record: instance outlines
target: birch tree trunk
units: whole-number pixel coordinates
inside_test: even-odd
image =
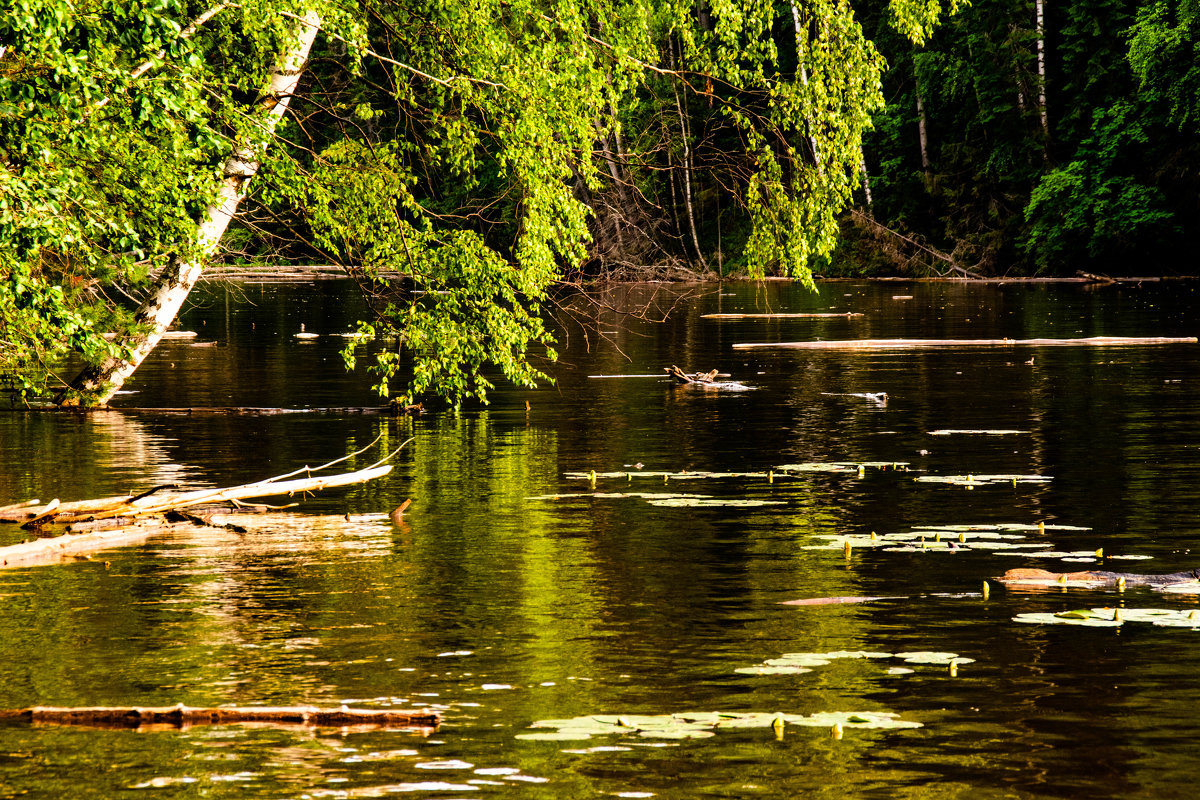
[[[1037,56],[1039,84],[1038,89],[1038,98],[1040,117],[1044,133],[1049,138],[1049,130],[1046,89],[1046,51],[1044,15],[1044,0],[1035,0],[1037,35]]]
[[[106,405],[153,349],[174,320],[184,301],[216,249],[246,192],[247,183],[259,169],[260,148],[245,141],[237,141],[224,165],[222,180],[216,197],[205,211],[196,229],[195,249],[188,257],[174,256],[136,312],[135,320],[145,331],[128,335],[118,343],[128,349],[128,357],[110,357],[83,370],[58,400],[62,406]],[[310,12],[300,21],[293,44],[271,76],[261,101],[268,111],[262,122],[263,142],[268,139],[285,113],[321,24],[321,18],[314,12]]]
[[[916,96],[916,103],[918,118],[918,131],[920,155],[922,169],[925,176],[926,183],[930,181],[931,165],[928,149],[927,121],[922,94],[918,85]]]

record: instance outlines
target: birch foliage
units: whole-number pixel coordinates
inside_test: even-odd
[[[744,259],[754,276],[775,270],[809,281],[811,265],[834,246],[836,213],[848,203],[859,178],[862,134],[879,105],[882,60],[864,35],[847,0],[801,0],[783,7],[763,0],[715,0],[701,7],[676,0],[356,0],[250,0],[202,5],[189,0],[13,0],[0,19],[0,376],[26,397],[55,386],[55,371],[69,354],[93,363],[123,354],[102,332],[136,327],[130,311],[166,263],[199,255],[196,227],[219,189],[224,162],[235,147],[249,147],[261,162],[232,241],[260,248],[274,241],[286,255],[341,263],[367,294],[372,315],[361,324],[364,334],[393,334],[398,346],[377,352],[373,368],[380,393],[409,402],[426,393],[484,399],[498,376],[527,387],[544,377],[529,356],[555,354],[543,315],[557,281],[588,259],[588,193],[601,185],[594,150],[597,135],[617,134],[665,81],[679,105],[683,137],[692,135],[683,111],[706,101],[736,134],[744,169],[729,186],[751,221]],[[257,97],[300,18],[311,10],[322,19],[322,32],[288,116],[272,132]],[[898,26],[917,40],[943,10],[933,0],[892,0]]]

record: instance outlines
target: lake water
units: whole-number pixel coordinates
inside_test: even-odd
[[[435,733],[232,726],[136,732],[0,726],[0,798],[463,798],[887,798],[1192,798],[1200,771],[1200,630],[1142,622],[1135,609],[1200,610],[1196,595],[1059,588],[981,591],[984,580],[1014,567],[1163,573],[1200,567],[1200,346],[948,348],[879,352],[735,349],[735,343],[893,337],[966,338],[1196,335],[1200,289],[1194,282],[1091,287],[826,282],[816,296],[789,284],[619,288],[608,298],[617,309],[677,306],[661,326],[608,310],[566,325],[553,387],[495,391],[490,407],[404,418],[345,412],[266,415],[0,412],[0,501],[94,498],[163,484],[232,485],[327,462],[383,438],[346,467],[361,467],[412,436],[386,479],[305,500],[292,524],[271,523],[246,535],[169,536],[72,564],[0,571],[0,705],[337,705],[440,708],[445,720]],[[354,407],[376,405],[365,376],[346,374],[337,353],[358,308],[346,283],[202,286],[180,321],[212,347],[165,341],[115,404],[144,409],[197,406]],[[643,717],[692,712],[794,714],[782,728],[720,725],[697,739]],[[719,368],[750,391],[698,391],[649,376],[674,363],[691,372]],[[1017,615],[1121,606],[1125,622],[1111,627],[1015,622]],[[560,730],[534,723],[591,716],[609,727],[587,739],[521,738]],[[861,312],[850,318],[713,320],[704,313]],[[856,604],[780,605],[785,601],[836,596],[887,597]],[[385,515],[406,498],[413,501],[400,525]],[[779,658],[794,653],[838,654],[823,660]],[[921,727],[868,728],[878,718]]]

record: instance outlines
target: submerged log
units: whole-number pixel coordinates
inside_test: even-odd
[[[733,349],[779,348],[802,349],[870,350],[913,349],[947,347],[1048,347],[1077,346],[1094,347],[1177,344],[1194,344],[1198,342],[1197,337],[1101,337],[1063,339],[1045,338],[1023,339],[870,339],[764,343],[738,343],[733,345]]]
[[[276,707],[224,707],[212,708],[190,707],[180,705],[165,707],[32,707],[21,709],[0,709],[0,722],[14,723],[67,725],[100,728],[137,728],[147,726],[170,726],[184,728],[199,725],[218,725],[251,723],[290,726],[330,727],[369,726],[396,728],[437,728],[441,720],[437,712],[429,709],[383,710],[347,708],[322,709],[314,706]]]
[[[849,312],[841,313],[827,312],[825,313],[713,313],[700,315],[702,319],[736,320],[745,319],[784,319],[807,318],[847,318],[864,316],[862,312]]]
[[[1114,586],[1121,582],[1128,587],[1160,587],[1200,580],[1200,569],[1166,574],[1150,574],[1122,573],[1096,570],[1065,573],[1058,573],[1035,568],[1010,569],[997,581],[1010,587],[1018,587],[1022,584],[1034,585],[1041,587],[1051,583],[1081,582],[1093,584],[1097,587]]]

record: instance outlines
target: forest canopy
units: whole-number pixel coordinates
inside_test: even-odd
[[[136,362],[142,357],[157,291],[184,283],[176,266],[224,261],[338,263],[359,283],[372,311],[361,333],[396,335],[372,366],[380,393],[407,402],[428,391],[459,401],[485,395],[496,373],[522,386],[542,379],[528,355],[554,353],[544,313],[558,286],[596,278],[778,274],[809,282],[814,271],[879,268],[957,274],[1054,273],[1175,236],[1195,211],[1196,2],[1076,4],[1042,13],[1040,0],[1023,3],[932,1],[594,0],[287,0],[199,3],[182,0],[16,0],[0,13],[0,378],[24,398],[52,394],[85,404],[106,398],[93,384],[67,391],[66,364]],[[296,55],[305,69],[281,103],[272,81],[299,71],[285,65]]]

